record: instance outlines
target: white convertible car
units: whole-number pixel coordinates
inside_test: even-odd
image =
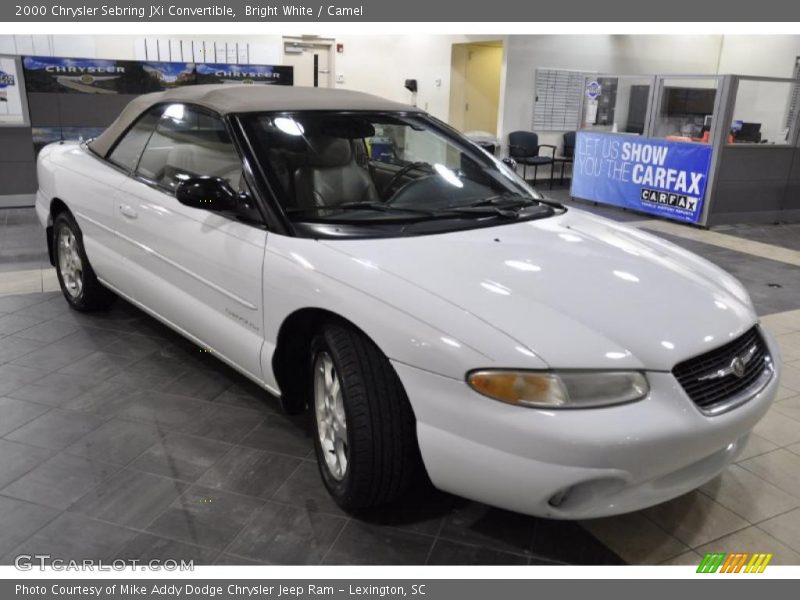
[[[334,499],[345,509],[376,505],[397,499],[423,469],[439,489],[508,509],[551,518],[573,519],[618,514],[662,502],[700,486],[734,460],[776,395],[779,363],[776,346],[760,325],[747,293],[735,279],[707,261],[647,233],[544,199],[503,163],[420,109],[357,93],[320,89],[228,85],[186,87],[136,98],[101,136],[89,142],[48,145],[39,156],[37,209],[65,297],[75,310],[99,310],[119,295],[202,346],[279,398],[288,413],[311,409],[320,474]]]

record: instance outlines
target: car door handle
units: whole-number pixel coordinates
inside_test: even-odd
[[[138,216],[138,214],[134,208],[129,205],[124,204],[120,204],[119,209],[123,216],[130,219],[136,219]]]

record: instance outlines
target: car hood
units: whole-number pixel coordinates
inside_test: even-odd
[[[578,210],[573,210],[551,218],[459,232],[415,237],[367,240],[323,241],[327,246],[391,274],[442,299],[509,336],[553,368],[626,368],[669,370],[680,361],[723,344],[747,330],[757,320],[746,292],[734,278],[709,262],[662,239]],[[403,305],[403,298],[391,298],[392,304]],[[416,307],[406,307],[412,314]],[[449,332],[458,339],[459,332]]]

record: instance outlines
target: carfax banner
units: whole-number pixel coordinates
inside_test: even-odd
[[[698,223],[701,217],[711,159],[712,147],[706,144],[670,141],[604,133],[577,132],[571,192],[573,197],[626,208],[684,222]]]

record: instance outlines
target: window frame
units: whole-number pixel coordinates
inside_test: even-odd
[[[370,115],[420,119],[425,121],[426,125],[446,139],[471,151],[471,155],[476,161],[487,160],[495,162],[501,169],[501,160],[486,153],[479,145],[445,122],[426,112],[410,110],[370,110],[348,109],[304,109],[298,110],[284,109],[282,110],[262,110],[241,112],[228,115],[229,119],[236,124],[236,132],[250,161],[254,176],[262,187],[265,206],[273,223],[281,223],[285,235],[308,238],[326,236],[320,233],[310,235],[302,222],[293,222],[288,215],[275,188],[278,184],[273,179],[273,175],[265,170],[264,164],[255,157],[255,151],[248,137],[244,120],[260,116],[278,117],[282,116],[291,117],[301,114],[324,115],[328,114],[347,115]],[[348,239],[370,238],[377,237],[381,239],[385,236],[368,234],[363,236],[348,236]],[[545,199],[536,189],[532,188],[534,195],[539,199]],[[337,240],[341,237],[331,236]]]
[[[140,113],[118,137],[103,156],[87,145],[88,150],[95,158],[133,180],[156,190],[171,198],[175,198],[174,190],[169,190],[138,173],[139,164],[146,148],[158,124],[158,120],[154,125],[133,169],[127,169],[110,160],[110,156],[121,142],[142,119],[155,111],[163,111],[171,105],[179,104],[202,112],[221,121],[230,138],[235,151],[242,164],[242,168],[249,193],[260,217],[260,222],[241,222],[244,224],[265,229],[272,232],[293,235],[292,231],[271,206],[273,201],[271,189],[267,188],[266,192],[252,165],[258,163],[254,159],[240,124],[237,125],[236,115],[223,115],[213,109],[191,102],[173,102],[165,100],[152,105]],[[224,213],[214,213],[227,218]]]
[[[168,196],[175,197],[175,189],[169,188],[154,180],[140,173],[141,161],[158,127],[160,121],[163,116],[163,110],[162,114],[149,136],[148,140],[139,156],[135,169],[132,171],[131,176],[135,179],[163,192]],[[242,158],[233,140],[233,137],[223,117],[214,111],[205,107],[186,102],[169,102],[164,104],[164,108],[176,105],[180,105],[211,118],[215,119],[221,123],[223,128],[229,136],[231,145],[241,164]],[[145,118],[143,117],[151,111],[148,111],[139,118]]]

